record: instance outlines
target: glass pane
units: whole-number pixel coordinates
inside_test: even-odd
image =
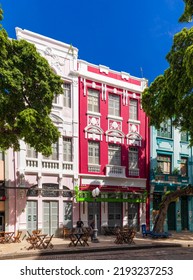
[[[94,112],[99,112],[99,91],[97,90],[89,89],[88,92],[88,110]]]

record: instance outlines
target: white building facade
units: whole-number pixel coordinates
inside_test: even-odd
[[[73,198],[73,189],[78,183],[78,88],[77,63],[78,49],[66,44],[29,31],[16,28],[17,40],[23,39],[34,44],[41,55],[45,57],[56,74],[60,75],[64,83],[64,93],[54,98],[52,111],[50,117],[60,132],[61,136],[58,142],[53,145],[53,154],[48,158],[44,157],[41,153],[36,153],[36,151],[21,141],[21,148],[20,152],[14,152],[11,148],[6,154],[6,164],[5,183],[7,199],[5,205],[5,229],[15,231],[19,229],[24,230],[26,229],[30,231],[37,228],[48,234],[57,236],[61,235],[64,226],[71,227],[78,218],[76,213],[79,213],[78,205]]]

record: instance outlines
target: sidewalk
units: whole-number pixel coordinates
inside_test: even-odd
[[[188,247],[193,247],[193,233],[188,232],[184,232],[180,233],[173,232],[171,237],[164,239],[165,238],[160,239],[144,238],[142,237],[141,233],[137,233],[137,234],[134,240],[135,244],[130,245],[124,244],[114,244],[115,236],[105,236],[103,235],[99,236],[99,243],[91,243],[89,240],[89,246],[84,247],[80,246],[74,247],[68,247],[69,241],[68,239],[58,238],[54,238],[52,244],[53,242],[54,248],[52,249],[42,249],[28,250],[29,244],[26,240],[22,240],[21,243],[0,244],[0,260],[13,259],[21,257],[22,258],[33,255],[43,255],[56,253],[59,254],[76,254],[82,252],[100,251],[115,250],[129,250],[146,248],[161,247],[175,247],[179,246]]]

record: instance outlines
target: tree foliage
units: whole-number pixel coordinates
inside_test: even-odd
[[[193,0],[183,0],[185,4],[185,7],[184,12],[179,19],[179,22],[188,22],[192,21],[193,11]]]
[[[157,77],[148,88],[145,89],[142,96],[142,101],[143,109],[150,118],[150,124],[156,126],[154,127],[159,128],[160,124],[170,118],[173,120],[173,125],[183,131],[188,131],[190,135],[191,140],[190,144],[193,145],[193,71],[193,28],[185,28],[174,36],[173,45],[166,58],[169,64],[169,68],[165,70],[164,74]]]
[[[60,134],[58,130],[51,121],[50,116],[54,94],[60,94],[63,92],[61,79],[50,67],[46,59],[41,56],[37,51],[34,45],[24,40],[10,40],[6,31],[2,28],[0,31],[0,147],[3,151],[12,146],[15,150],[19,150],[19,140],[22,139],[31,146],[34,147],[36,151],[41,152],[45,155],[50,155],[52,151],[51,146],[54,143],[58,140]],[[0,20],[3,16],[2,10],[0,10]]]
[[[169,68],[165,70],[163,75],[158,76],[149,87],[144,90],[142,97],[142,105],[144,110],[150,119],[150,125],[154,126],[158,129],[161,123],[171,118],[174,126],[182,131],[189,132],[190,138],[190,145],[193,146],[193,28],[184,28],[181,32],[177,33],[174,37],[172,48],[166,57],[169,64]],[[159,213],[154,225],[153,231],[158,233],[163,231],[164,223],[167,213],[168,207],[171,202],[184,195],[193,195],[193,186],[188,186],[165,195],[159,209]],[[193,0],[183,0],[185,4],[184,14],[180,17],[179,22],[188,22],[192,20],[193,12]]]

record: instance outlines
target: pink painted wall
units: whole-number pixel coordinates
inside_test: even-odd
[[[116,79],[117,80],[121,80],[125,82],[127,82],[131,84],[139,85],[140,87],[141,83],[139,80],[138,80],[130,77],[128,80],[122,78],[121,75],[116,73],[110,72],[107,74],[103,73],[105,72],[100,72],[100,70],[101,69],[90,66],[88,66],[88,71],[91,72],[95,73],[100,75],[107,76],[110,78]]]
[[[84,130],[87,125],[87,93],[84,97],[83,86],[83,82],[79,81],[79,87],[80,109],[79,113],[80,121],[80,141],[79,143],[80,147],[79,152],[80,159],[79,163],[80,173],[87,174],[93,174],[87,171],[88,161],[88,139],[85,138],[85,134]],[[139,146],[139,156],[140,178],[147,178],[149,173],[148,169],[149,159],[149,135],[148,120],[144,112],[141,108],[140,99],[138,99],[138,119],[140,122],[140,130],[139,132],[142,138],[141,148]],[[108,121],[107,117],[108,113],[108,91],[113,89],[107,85],[106,96],[107,96],[106,100],[100,99],[100,111],[101,115],[100,120],[100,126],[105,133],[108,129]],[[108,163],[108,145],[105,134],[103,136],[103,140],[100,144],[100,158],[101,170],[100,175],[105,175],[105,167]],[[122,131],[126,136],[128,133],[129,105],[125,106],[120,99],[120,108],[122,120]],[[126,167],[126,176],[128,176],[128,149],[129,147],[126,142],[126,137],[122,146],[122,165]],[[88,66],[88,71],[103,75],[120,80],[122,76],[112,73],[107,74],[99,73],[99,70],[100,69]],[[139,84],[140,81],[136,80],[131,81],[136,84]],[[88,80],[85,81],[90,84],[94,81]],[[89,87],[87,85],[86,94]],[[135,96],[139,96],[137,92]],[[100,98],[102,98],[102,94],[100,94]],[[100,85],[98,82],[96,85]]]

